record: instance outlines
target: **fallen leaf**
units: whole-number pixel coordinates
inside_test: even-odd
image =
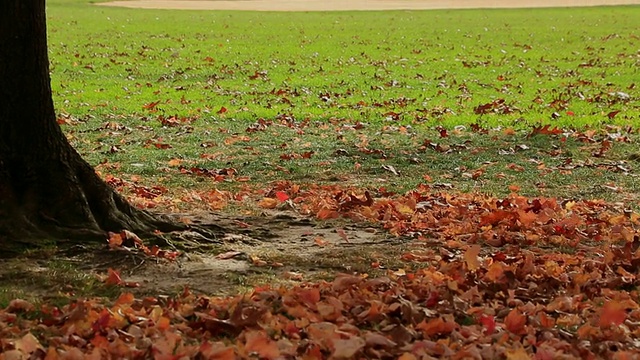
[[[345,230],[340,228],[336,230],[337,234],[346,242],[348,243],[350,242],[346,233]]]
[[[347,339],[337,339],[333,341],[333,345],[334,349],[332,354],[332,358],[337,359],[352,359],[363,349],[366,344],[365,340],[357,336],[353,336]]]
[[[280,357],[280,351],[276,342],[266,335],[265,331],[248,331],[244,336],[246,340],[245,349],[249,354],[253,353],[257,355],[260,359],[275,359]]]
[[[264,198],[258,202],[258,206],[259,206],[266,209],[272,209],[276,208],[279,203],[277,199],[273,198],[268,198],[266,197]]]
[[[110,268],[108,268],[108,275],[105,281],[106,284],[111,285],[120,285],[124,284],[119,272]]]
[[[478,259],[478,255],[479,255],[481,249],[480,245],[472,245],[465,251],[464,258],[464,259],[468,269],[471,271],[476,271],[479,267],[480,269],[480,263]]]
[[[523,314],[517,309],[512,309],[509,313],[505,318],[504,322],[506,329],[515,334],[519,335],[523,333],[525,325],[527,321],[527,316]]]
[[[224,260],[233,258],[243,254],[243,252],[239,251],[229,251],[216,255],[216,258],[219,259]]]
[[[400,175],[398,171],[392,166],[390,165],[382,165],[382,167],[383,169],[388,171],[392,173],[397,176],[399,176]]]

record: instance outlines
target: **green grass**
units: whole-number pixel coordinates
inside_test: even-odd
[[[291,13],[137,10],[91,6],[79,1],[49,1],[50,48],[55,99],[59,111],[80,117],[117,115],[148,116],[142,106],[158,100],[157,113],[198,117],[202,126],[229,120],[249,121],[284,114],[300,119],[326,120],[334,117],[382,124],[395,117],[401,123],[458,125],[484,121],[493,126],[545,122],[574,125],[610,122],[605,115],[616,109],[622,112],[612,121],[622,123],[638,120],[637,88],[632,88],[639,78],[638,47],[640,7],[561,9]],[[503,98],[511,113],[475,115],[474,107]],[[632,99],[620,100],[614,92],[628,93]],[[553,111],[565,116],[552,122]],[[223,118],[216,113],[222,107],[228,109]]]
[[[44,252],[27,254],[23,258],[2,260],[2,271],[0,275],[0,308],[5,308],[12,299],[19,298],[38,303],[44,300],[52,304],[65,304],[71,299],[92,296],[98,296],[114,298],[119,295],[122,289],[104,284],[95,273],[81,269],[81,265],[73,261],[59,259],[49,260],[42,258],[48,254]]]
[[[261,187],[281,178],[301,183],[336,183],[403,192],[423,183],[451,183],[457,191],[478,191],[500,196],[510,193],[509,185],[519,185],[522,195],[594,198],[633,202],[637,191],[635,130],[627,134],[625,126],[637,127],[640,113],[638,86],[638,50],[640,7],[618,7],[555,9],[350,12],[312,13],[135,10],[93,6],[81,0],[49,1],[49,37],[54,98],[58,111],[71,119],[65,128],[74,146],[105,175],[110,174],[148,186],[167,187],[165,197],[176,199],[194,189]],[[527,138],[533,125],[548,124],[567,129],[598,129],[591,145],[571,137],[541,135]],[[207,177],[185,174],[182,168],[235,169],[237,177],[249,177],[248,182],[233,181],[213,182]],[[619,132],[631,142],[612,141],[613,147],[598,158],[592,157],[608,134]],[[494,109],[478,115],[476,107],[503,99]],[[246,130],[260,119],[270,125],[252,133]],[[471,123],[491,130],[487,134],[471,130]],[[440,137],[440,125],[448,130],[449,137]],[[393,166],[401,175],[397,176],[382,166]],[[161,120],[176,116],[173,125]],[[514,127],[515,131],[504,134],[502,129]],[[458,125],[466,125],[462,131],[452,130]],[[144,105],[159,102],[154,107],[143,109]]]

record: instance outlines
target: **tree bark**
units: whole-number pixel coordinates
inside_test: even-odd
[[[57,122],[51,92],[46,32],[45,0],[1,0],[0,5],[0,247],[5,248],[15,243],[36,240],[67,239],[78,240],[105,239],[106,232],[126,229],[136,232],[149,233],[157,229],[163,231],[174,230],[178,227],[133,207],[120,195],[98,177],[92,167],[82,159],[69,143]]]

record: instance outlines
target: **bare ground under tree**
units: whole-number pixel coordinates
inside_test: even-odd
[[[286,212],[278,212],[250,218],[208,214],[190,217],[194,223],[215,224],[228,229],[228,233],[214,240],[204,239],[200,233],[186,231],[173,234],[175,242],[187,249],[175,262],[147,257],[137,252],[109,250],[106,244],[96,249],[78,246],[53,252],[38,251],[20,258],[0,260],[0,293],[11,291],[13,296],[47,297],[87,295],[83,279],[91,282],[106,274],[109,268],[118,269],[125,281],[141,285],[129,290],[140,296],[149,295],[176,294],[186,287],[199,293],[222,295],[246,291],[259,284],[290,284],[302,281],[332,279],[339,272],[384,272],[388,269],[404,268],[407,264],[400,264],[400,255],[410,247],[411,243],[403,239],[389,236],[386,231],[363,224],[318,222]],[[66,277],[74,273],[81,278],[76,285]],[[19,273],[21,281],[14,281]]]

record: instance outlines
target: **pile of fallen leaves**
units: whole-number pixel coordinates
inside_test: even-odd
[[[272,359],[347,359],[360,358],[403,359],[447,358],[458,359],[640,359],[640,310],[638,293],[640,261],[640,216],[618,205],[595,200],[562,201],[552,198],[526,198],[515,193],[501,200],[477,194],[457,194],[434,191],[433,186],[423,185],[403,195],[390,194],[381,189],[366,191],[319,185],[303,187],[287,182],[279,182],[260,194],[259,207],[286,209],[322,219],[343,218],[379,224],[394,234],[418,239],[414,250],[402,255],[404,261],[421,263],[420,270],[412,272],[400,269],[389,271],[386,277],[370,278],[365,275],[340,275],[334,281],[279,288],[264,287],[242,296],[218,298],[184,292],[180,297],[137,298],[126,292],[110,305],[99,300],[81,299],[62,307],[45,304],[37,307],[23,300],[14,300],[0,314],[0,359],[156,358],[161,359],[226,359],[249,358]],[[110,236],[111,247],[136,246],[137,238],[125,233]],[[151,255],[159,250],[147,249]]]
[[[537,256],[532,252],[511,248],[485,256],[478,256],[478,248],[470,247],[459,253],[432,259],[432,263],[416,273],[395,272],[386,277],[373,279],[349,275],[339,276],[333,281],[279,289],[261,288],[248,295],[229,298],[197,296],[186,291],[179,298],[152,298],[136,299],[129,293],[122,294],[114,304],[108,306],[93,300],[79,300],[61,308],[47,305],[37,308],[22,300],[15,300],[0,313],[0,359],[73,359],[86,358],[226,359],[249,358],[272,359],[300,358],[311,359],[396,358],[405,360],[443,357],[457,359],[546,359],[583,358],[632,359],[640,354],[640,312],[637,292],[624,290],[636,287],[635,276],[625,271],[623,276],[616,272],[639,263],[638,254],[619,253],[611,259],[587,260],[581,256],[556,254]]]
[[[263,207],[274,208],[281,204],[294,209],[302,214],[314,216],[320,220],[344,218],[381,224],[393,235],[412,236],[439,243],[450,241],[457,243],[481,243],[496,247],[509,244],[523,246],[547,246],[580,248],[605,247],[613,243],[631,243],[640,236],[640,215],[617,204],[610,204],[601,200],[560,201],[555,198],[528,198],[514,193],[502,200],[476,193],[455,193],[434,191],[433,186],[423,184],[414,190],[402,195],[388,193],[383,189],[376,190],[376,194],[356,189],[348,189],[335,185],[311,185],[305,189],[286,181],[276,183],[259,203]]]

